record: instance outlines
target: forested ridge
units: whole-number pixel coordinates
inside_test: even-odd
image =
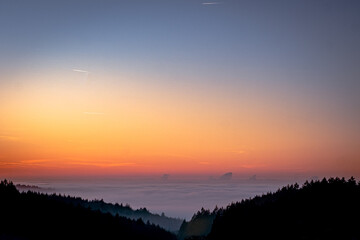
[[[53,200],[60,201],[76,206],[80,206],[91,209],[96,211],[98,210],[104,213],[110,213],[115,216],[117,215],[131,219],[136,220],[141,218],[144,222],[160,226],[166,230],[172,232],[177,232],[179,229],[183,220],[178,218],[174,218],[168,217],[164,215],[154,214],[150,212],[145,208],[136,209],[132,209],[130,205],[126,204],[125,205],[116,203],[115,204],[104,202],[103,199],[99,200],[91,200],[83,199],[79,197],[68,196],[55,194],[50,194],[52,195],[48,195],[48,198]]]
[[[5,180],[0,182],[0,211],[1,215],[0,222],[0,239],[126,239],[173,240],[177,238],[172,234],[159,227],[152,224],[146,224],[141,220],[131,220],[124,217],[114,216],[109,213],[104,213],[99,210],[95,211],[85,207],[68,203],[57,197],[29,191],[20,193],[16,188],[13,183]]]
[[[276,192],[230,204],[229,206],[219,211],[214,220],[210,234],[206,238],[207,240],[230,239],[323,239],[360,240],[360,185],[353,177],[348,180],[337,178],[324,179],[320,181],[305,182],[301,188],[298,184],[289,185],[280,189]]]
[[[288,185],[275,192],[233,203],[224,208],[216,208],[212,211],[203,209],[197,212],[189,222],[184,221],[178,235],[178,240],[189,239],[217,240],[238,239],[312,239],[325,239],[360,240],[360,185],[353,177],[347,180],[343,178],[322,179],[322,180],[306,182],[301,186],[297,184]],[[132,220],[105,212],[110,212],[104,207],[91,208],[91,201],[83,200],[79,198],[42,194],[30,191],[20,193],[12,183],[5,180],[0,183],[0,239],[136,239],[154,239],[163,240],[177,239],[174,235],[153,224],[146,224],[141,220]],[[96,200],[96,204],[107,206],[102,200]],[[119,206],[121,208],[127,208],[130,206]],[[83,203],[89,203],[88,207]],[[145,208],[139,211],[147,211]]]

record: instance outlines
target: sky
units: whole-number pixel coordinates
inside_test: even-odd
[[[219,174],[230,172],[241,175],[269,175],[300,174],[312,176],[360,176],[360,1],[306,0],[297,1],[225,0],[221,1],[195,0],[122,0],[53,1],[41,0],[0,0],[0,176],[141,175],[154,174]]]

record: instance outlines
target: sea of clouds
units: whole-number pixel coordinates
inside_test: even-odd
[[[131,178],[127,179],[121,178],[94,178],[72,179],[34,179],[23,181],[17,181],[16,184],[27,184],[39,186],[43,192],[52,193],[58,193],[72,196],[76,196],[91,200],[96,199],[102,199],[106,202],[128,204],[134,209],[146,207],[149,211],[160,214],[164,212],[166,216],[182,218],[189,220],[195,213],[203,207],[212,210],[215,206],[224,207],[233,202],[263,194],[271,191],[275,191],[279,188],[292,182],[281,180],[257,180],[254,178],[245,180],[241,179],[185,179],[187,178],[173,179],[167,175],[160,178]]]

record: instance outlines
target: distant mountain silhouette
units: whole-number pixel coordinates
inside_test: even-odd
[[[20,193],[16,188],[13,183],[5,180],[0,182],[0,239],[53,239],[57,240],[64,239],[132,239],[165,240],[175,240],[176,236],[152,224],[145,224],[141,219],[135,220],[131,220],[124,217],[114,216],[109,213],[103,213],[99,210],[94,212],[90,207],[85,207],[80,204],[74,204],[74,198],[43,194],[29,191]]]
[[[15,186],[20,192],[25,191],[31,191],[44,193],[46,192],[50,192],[54,190],[51,188],[47,188],[41,187],[34,185],[18,184],[15,185]]]
[[[17,184],[15,185],[17,189],[22,190],[41,190],[42,188],[38,186],[34,185],[33,185]]]
[[[253,176],[249,177],[249,181],[256,181],[257,179],[257,175],[251,175]]]
[[[276,192],[235,203],[230,205],[224,209],[219,210],[214,220],[210,234],[206,238],[207,240],[250,239],[275,239],[279,240],[286,239],[323,239],[360,240],[360,182],[358,185],[353,177],[348,180],[335,178],[318,181],[307,182],[300,188],[298,184],[291,185],[284,187]],[[202,239],[200,238],[192,237],[191,239]]]
[[[232,172],[230,172],[223,174],[220,178],[220,180],[231,180],[232,178]]]
[[[168,174],[164,174],[161,176],[161,180],[166,181],[169,179],[170,175]]]

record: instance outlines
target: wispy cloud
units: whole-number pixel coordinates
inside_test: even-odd
[[[74,161],[66,164],[73,165],[90,166],[97,167],[108,168],[115,167],[119,167],[134,166],[137,164],[133,162],[111,163],[109,163],[93,162],[75,161]]]
[[[163,155],[161,154],[158,156],[164,156],[173,158],[188,159],[196,159],[192,156],[185,155],[173,154],[167,154]]]
[[[76,72],[88,74],[91,73],[89,71],[78,69],[71,69],[75,72]]]
[[[4,135],[0,135],[0,140],[9,141],[17,141],[20,139],[17,137]]]
[[[223,4],[223,2],[203,2],[202,5],[216,5]]]
[[[55,159],[30,159],[28,160],[23,160],[19,162],[23,163],[27,163],[31,164],[38,163],[42,163],[52,161]]]
[[[81,158],[68,158],[62,162],[64,164],[62,165],[73,166],[87,166],[108,168],[115,167],[122,167],[133,166],[137,166],[138,164],[134,162],[124,162],[104,161],[93,161]]]
[[[106,113],[100,112],[83,112],[83,114],[92,115],[103,115]]]
[[[118,162],[104,161],[106,162],[100,161],[90,161],[83,159],[73,159],[69,158],[65,159],[49,158],[42,159],[28,159],[14,162],[4,161],[0,161],[0,166],[3,167],[41,167],[62,168],[66,168],[80,166],[99,167],[103,168],[122,167],[128,167],[137,166],[137,163],[133,162]]]
[[[0,167],[3,168],[13,168],[14,166],[16,167],[20,165],[18,162],[0,162]]]
[[[27,159],[29,160],[14,161],[16,162],[8,161],[0,161],[0,166],[3,167],[38,167],[45,166],[50,163],[51,163],[57,159]]]
[[[83,76],[86,81],[87,84],[90,84],[89,77],[90,72],[86,70],[80,69],[72,69],[72,71],[78,73],[78,74]]]

